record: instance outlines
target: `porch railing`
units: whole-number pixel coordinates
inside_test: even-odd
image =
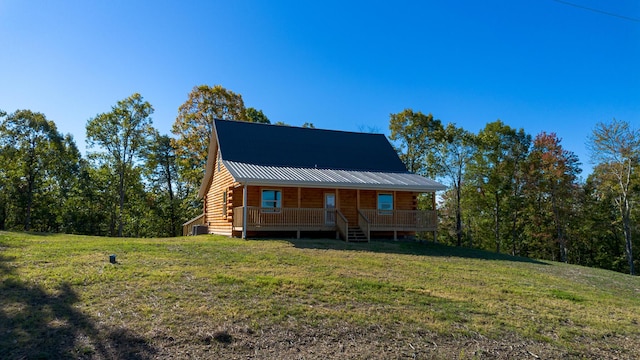
[[[303,230],[312,231],[335,230],[336,209],[312,208],[273,208],[247,207],[247,230]],[[243,225],[243,207],[234,207],[233,224],[234,229],[241,229]]]
[[[204,225],[205,223],[205,218],[204,213],[203,213],[184,223],[183,226],[183,236],[191,235],[193,232],[193,227],[199,225]]]
[[[371,231],[437,231],[437,212],[432,210],[378,210],[364,209],[360,211],[363,216],[369,220]]]
[[[314,208],[273,208],[247,207],[247,231],[289,231],[293,230],[312,231],[337,231],[346,239],[348,234],[348,221],[344,215],[336,209]],[[437,231],[437,211],[409,210],[389,210],[359,209],[357,224],[369,239],[371,231]],[[233,208],[233,229],[241,232],[243,224],[243,206]]]

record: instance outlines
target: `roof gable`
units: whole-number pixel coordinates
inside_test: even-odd
[[[225,120],[215,120],[215,132],[223,160],[255,165],[300,168],[311,168],[341,170],[400,173],[407,173],[406,168],[389,142],[383,134],[373,134],[271,125]]]

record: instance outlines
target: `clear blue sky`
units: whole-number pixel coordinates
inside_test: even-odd
[[[82,151],[85,146],[85,125],[88,119],[109,109],[118,101],[137,91],[154,106],[153,124],[163,133],[169,133],[179,107],[196,84],[221,85],[243,96],[246,106],[262,109],[272,122],[281,121],[297,126],[309,121],[321,128],[356,131],[374,128],[388,135],[388,115],[410,107],[475,132],[497,118],[534,136],[541,131],[556,132],[563,140],[564,147],[578,154],[587,173],[590,169],[585,143],[596,122],[619,118],[640,127],[640,0],[567,0],[571,3],[601,11],[597,12],[552,0],[422,1],[110,1],[40,1],[0,0],[0,109],[10,112],[23,108],[41,112],[57,123],[60,131],[73,134]]]

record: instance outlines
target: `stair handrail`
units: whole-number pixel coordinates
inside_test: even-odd
[[[336,208],[336,227],[338,231],[348,243],[349,240],[348,237],[348,221],[346,217],[338,210]]]
[[[370,222],[368,218],[364,215],[360,209],[358,209],[358,224],[359,226],[366,236],[368,242],[370,242]]]

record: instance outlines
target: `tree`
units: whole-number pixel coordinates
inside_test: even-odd
[[[245,106],[241,95],[226,89],[219,85],[212,87],[204,84],[193,88],[188,97],[187,101],[179,107],[179,112],[171,132],[177,136],[173,144],[176,151],[181,176],[187,184],[189,190],[192,194],[197,191],[203,176],[203,170],[206,165],[209,141],[212,135],[214,119],[247,121]],[[258,111],[250,111],[253,119],[263,120]]]
[[[604,186],[603,181],[605,169],[596,166],[585,182],[581,187],[581,196],[572,202],[578,204],[577,210],[580,214],[577,214],[576,234],[573,239],[569,253],[569,262],[585,266],[602,268],[620,272],[628,271],[625,251],[624,236],[619,226],[619,212],[614,203],[610,198],[612,194],[608,186]]]
[[[510,209],[511,205],[517,205],[509,202],[518,187],[518,180],[517,176],[520,163],[526,158],[530,142],[530,136],[525,133],[523,129],[515,130],[502,122],[498,120],[488,124],[477,134],[477,151],[470,168],[471,175],[469,179],[481,197],[483,206],[492,209],[491,213],[493,218],[493,236],[496,252],[500,252],[504,237],[502,220],[506,214],[518,214],[517,208]]]
[[[115,172],[114,176],[118,179],[118,229],[117,236],[123,236],[126,181],[127,176],[132,173],[136,165],[136,160],[140,159],[149,143],[149,138],[153,134],[152,121],[150,116],[153,112],[153,108],[150,103],[144,101],[140,94],[136,93],[117,103],[110,112],[100,114],[89,120],[86,126],[87,132],[87,141],[90,148],[98,146],[105,150],[101,153],[93,153],[94,158],[111,165],[111,169]]]
[[[10,150],[5,148],[0,142],[0,230],[5,230],[8,213],[9,191],[9,176],[8,172],[11,155],[7,152]],[[0,119],[3,123],[6,116],[6,112],[0,110]],[[0,132],[0,139],[2,135]]]
[[[567,225],[572,215],[574,199],[577,198],[577,177],[581,171],[577,157],[573,152],[563,149],[560,138],[554,133],[549,134],[542,132],[535,137],[529,160],[530,169],[527,188],[531,198],[535,199],[537,205],[534,212],[530,215],[536,228],[531,236],[546,239],[539,247],[545,248],[545,243],[557,245],[548,247],[551,259],[556,260],[559,253],[559,260],[567,263]]]
[[[180,199],[179,195],[182,187],[179,181],[177,162],[176,150],[173,146],[171,140],[168,136],[155,133],[152,145],[149,152],[147,165],[149,170],[149,177],[153,188],[153,192],[156,196],[155,209],[164,225],[160,227],[163,231],[159,232],[161,236],[175,236],[181,233],[179,207]]]
[[[451,184],[451,189],[453,193],[456,241],[457,246],[462,246],[462,209],[461,205],[463,178],[466,172],[466,169],[475,151],[475,139],[473,134],[461,128],[457,128],[454,124],[450,123],[444,128],[442,138],[434,144],[438,155],[435,156],[435,165],[437,174],[448,178]]]
[[[425,175],[434,175],[434,171],[427,164],[434,164],[435,150],[435,144],[442,135],[443,128],[440,120],[434,119],[432,114],[425,115],[421,112],[415,112],[410,109],[406,109],[398,114],[390,114],[390,120],[389,127],[391,131],[390,140],[397,142],[397,150],[401,159],[407,167],[410,172]]]
[[[619,211],[625,242],[625,248],[630,274],[635,275],[635,270],[633,257],[631,217],[634,200],[638,192],[633,192],[631,187],[640,161],[640,130],[632,128],[628,122],[613,119],[610,123],[598,123],[589,139],[588,145],[591,153],[591,159],[602,169],[603,183],[610,186],[610,190],[613,195],[614,201]]]
[[[55,179],[56,167],[60,161],[63,150],[63,137],[57,130],[54,122],[47,120],[43,114],[25,110],[18,110],[5,118],[0,125],[0,146],[3,156],[3,178],[4,196],[7,200],[2,209],[6,215],[7,205],[20,209],[21,221],[24,231],[30,231],[32,227],[34,209],[38,208],[41,213],[39,220],[43,223],[51,224],[54,220],[50,207],[44,206],[38,207],[40,201],[44,201],[51,198],[50,193],[55,187]]]
[[[304,128],[310,128],[315,129],[315,127],[313,123],[309,122],[305,122],[302,126]]]
[[[258,110],[252,107],[248,107],[245,111],[245,115],[246,121],[251,122],[257,123],[270,124],[270,121],[265,114],[264,114],[262,110]]]

